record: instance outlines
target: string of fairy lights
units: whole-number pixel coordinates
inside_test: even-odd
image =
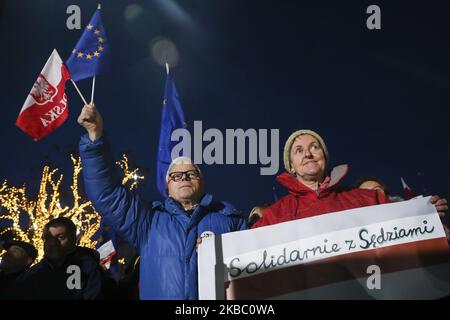
[[[98,241],[92,238],[99,230],[101,218],[90,201],[80,196],[78,184],[79,175],[82,170],[81,158],[70,155],[73,167],[72,183],[70,187],[73,200],[72,206],[62,206],[61,201],[61,185],[64,175],[59,173],[59,168],[52,169],[47,165],[43,168],[38,195],[34,200],[28,198],[26,185],[19,187],[9,185],[6,178],[0,188],[0,220],[7,220],[11,226],[0,231],[0,236],[11,231],[15,240],[20,240],[33,244],[38,251],[38,257],[35,262],[39,261],[44,255],[44,247],[42,235],[45,224],[52,219],[63,216],[72,220],[77,227],[78,245],[94,249]],[[139,181],[145,178],[138,174],[139,168],[130,171],[127,157],[125,153],[116,163],[123,171],[122,185],[132,190],[137,187]]]

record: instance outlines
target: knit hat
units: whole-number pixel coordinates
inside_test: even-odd
[[[285,144],[284,149],[284,163],[285,169],[289,172],[291,172],[290,153],[293,144],[296,138],[302,135],[310,135],[314,137],[319,143],[321,147],[324,152],[326,163],[328,163],[329,157],[328,151],[325,143],[319,134],[311,130],[305,129],[300,130],[296,131],[290,135]]]

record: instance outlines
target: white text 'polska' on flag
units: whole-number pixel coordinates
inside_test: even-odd
[[[62,125],[68,116],[67,99],[65,91],[65,82],[70,79],[70,75],[63,63],[57,51],[54,49],[28,95],[24,104],[16,121],[16,125],[36,141],[50,133]]]

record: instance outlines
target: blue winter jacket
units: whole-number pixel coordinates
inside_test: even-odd
[[[140,299],[198,299],[197,263],[196,240],[205,230],[218,234],[246,229],[247,227],[245,220],[233,206],[225,202],[215,201],[210,194],[204,194],[199,205],[189,217],[179,204],[171,198],[167,198],[164,203],[155,200],[150,207],[136,195],[122,186],[109,146],[103,136],[92,143],[87,134],[82,136],[79,147],[82,164],[85,189],[86,193],[96,209],[113,229],[139,251],[141,257],[140,264]]]

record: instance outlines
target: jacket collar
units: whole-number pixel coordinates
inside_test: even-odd
[[[157,209],[171,213],[180,213],[178,214],[184,213],[184,211],[179,203],[172,198],[168,197],[164,200],[164,204],[160,201],[152,201],[152,211]],[[224,204],[213,210],[224,215],[234,215],[241,213],[233,206],[227,203],[222,203]],[[205,194],[201,199],[199,206],[202,209],[207,208],[214,207],[216,202],[214,198],[211,194]],[[208,212],[210,210],[201,210]]]
[[[313,190],[308,187],[302,183],[294,176],[288,172],[284,172],[276,178],[279,183],[288,190],[290,194],[297,195],[302,195],[314,192],[317,192],[317,190]],[[340,165],[333,168],[329,176],[325,178],[320,187],[319,192],[321,193],[330,189],[335,186],[345,177],[348,172],[348,165],[344,164],[345,165]]]
[[[164,207],[161,202],[155,200],[152,204],[152,208],[154,209],[159,207],[168,211],[172,213],[185,213],[180,203],[174,199],[170,197],[166,197],[164,203]],[[213,196],[210,194],[204,194],[200,201],[199,205],[197,206],[200,207],[205,208],[210,206],[213,202]],[[196,208],[194,211],[198,210]]]

